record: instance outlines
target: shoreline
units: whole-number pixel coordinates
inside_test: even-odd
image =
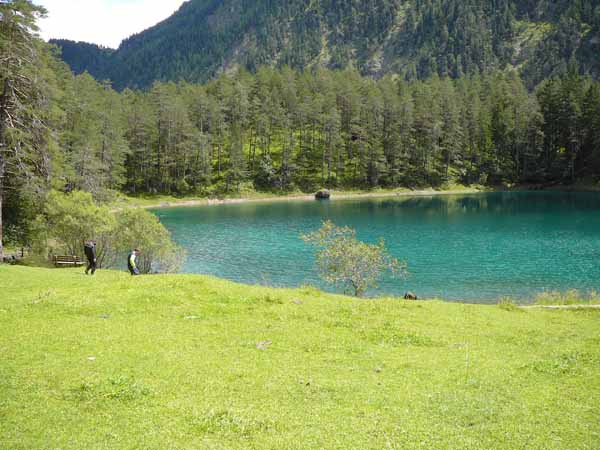
[[[399,198],[456,195],[491,193],[495,192],[534,191],[544,190],[549,191],[580,192],[600,192],[600,188],[596,186],[573,186],[547,187],[542,189],[538,186],[526,185],[510,187],[499,186],[495,188],[487,188],[483,187],[442,190],[427,189],[419,190],[405,190],[372,192],[366,191],[362,192],[340,191],[338,195],[335,190],[331,190],[332,196],[330,201],[375,198]],[[137,208],[148,209],[159,209],[229,205],[251,203],[302,202],[315,201],[315,194],[288,194],[280,195],[274,194],[264,197],[256,196],[229,198],[212,198],[170,199],[147,204],[137,203],[135,197],[128,197],[132,203],[121,205],[114,205],[113,212],[123,209],[133,209]]]
[[[131,205],[130,207],[134,208],[139,207],[145,209],[163,209],[179,207],[215,206],[220,205],[254,203],[295,202],[316,201],[314,194],[308,194],[298,195],[294,194],[292,195],[286,195],[266,197],[249,197],[218,199],[195,199],[191,200],[169,201],[154,204],[144,205]],[[490,192],[494,192],[492,191],[473,188],[471,189],[459,189],[443,191],[428,190],[403,191],[350,193],[344,192],[336,195],[335,191],[332,191],[332,197],[330,201],[359,199],[368,198],[387,198],[410,197],[419,197],[451,195],[476,194]]]

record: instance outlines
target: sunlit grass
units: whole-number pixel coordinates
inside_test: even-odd
[[[0,266],[0,449],[8,449],[382,449],[563,449],[595,449],[600,447],[600,312],[592,310],[558,311],[436,302],[411,302],[396,299],[362,300],[327,294],[310,287],[293,290],[240,285],[209,277],[188,275],[132,277],[124,273],[99,271],[95,277],[85,277],[80,270],[57,270]]]

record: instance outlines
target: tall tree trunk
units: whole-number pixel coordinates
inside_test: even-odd
[[[3,180],[5,168],[4,158],[2,154],[2,150],[0,150],[0,265],[4,260],[3,234],[2,230],[3,228],[3,217],[2,212],[4,191],[3,186]]]
[[[3,85],[3,91],[0,100],[0,265],[4,260],[3,233],[3,217],[2,210],[4,195],[4,179],[6,172],[6,153],[7,151],[5,138],[7,114],[10,85],[9,79],[5,78]]]

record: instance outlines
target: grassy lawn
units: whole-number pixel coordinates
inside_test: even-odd
[[[79,271],[0,266],[0,449],[108,449],[600,449],[600,314],[599,310],[555,311],[430,302],[409,302],[398,300],[357,300],[318,292],[314,289],[282,290],[243,286],[204,276],[153,276],[133,278],[124,273],[101,271],[92,279]]]

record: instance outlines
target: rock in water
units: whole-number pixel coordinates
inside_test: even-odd
[[[318,200],[326,199],[330,199],[331,195],[331,192],[328,190],[324,189],[319,191],[315,194],[315,198]]]
[[[418,300],[418,296],[412,292],[408,292],[404,295],[404,299],[407,300]]]

